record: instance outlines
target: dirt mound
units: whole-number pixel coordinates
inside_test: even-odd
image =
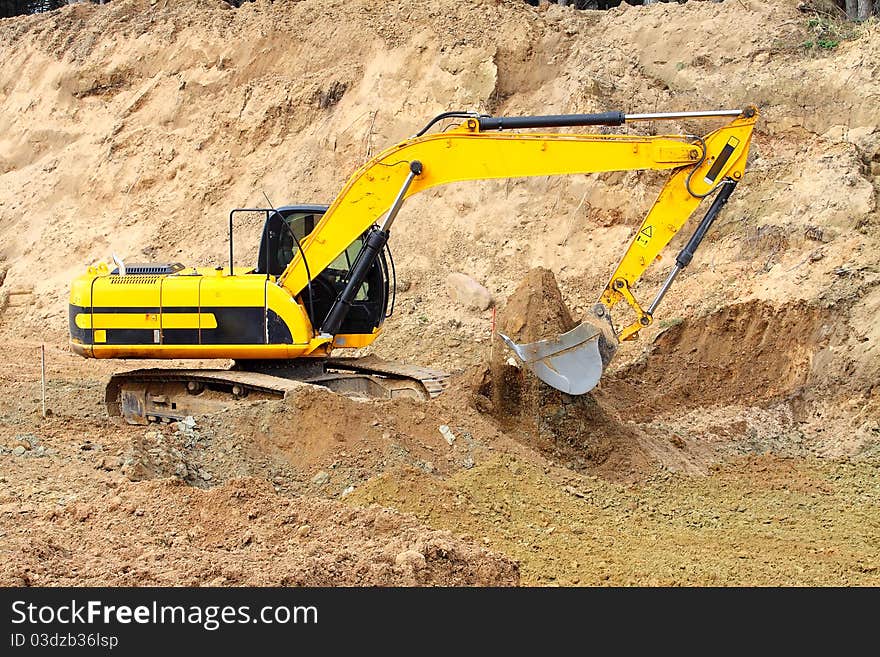
[[[285,585],[308,586],[349,585],[510,585],[519,582],[516,564],[455,538],[450,533],[426,529],[411,518],[380,508],[350,509],[328,501],[278,497],[267,482],[254,479],[240,479],[209,491],[200,491],[168,480],[123,486],[58,510],[46,506],[25,513],[42,521],[35,526],[24,525],[6,537],[0,581],[3,585],[188,585]]]
[[[212,487],[237,477],[249,476],[267,479],[282,493],[340,497],[348,494],[375,475],[399,467],[410,467],[439,478],[482,461],[501,438],[497,427],[466,404],[457,390],[429,403],[413,400],[366,401],[347,398],[316,386],[304,386],[283,400],[244,403],[223,412],[198,418],[194,428],[178,423],[138,430],[130,440],[121,459],[124,473],[135,482],[172,476],[196,487]]]
[[[661,330],[639,359],[602,380],[602,397],[640,421],[685,410],[719,405],[764,406],[785,402],[792,404],[797,416],[820,397],[847,398],[855,394],[869,400],[876,383],[858,372],[848,353],[854,341],[851,329],[840,321],[838,309],[800,301],[780,305],[755,301],[727,306],[706,316],[680,320]]]
[[[378,509],[349,510],[333,500],[314,499],[341,496],[341,475],[331,467],[340,454],[314,455],[295,468],[283,451],[260,448],[259,425],[267,416],[283,423],[286,414],[273,415],[269,404],[257,404],[216,416],[199,418],[194,427],[169,424],[140,427],[109,420],[101,404],[101,390],[114,364],[84,361],[55,347],[47,348],[49,418],[40,418],[39,348],[9,344],[0,371],[0,380],[18,394],[0,396],[0,580],[3,584],[136,585],[226,584],[257,585],[300,584],[516,584],[516,566],[507,559],[488,553],[479,546],[424,527],[410,517]],[[318,415],[321,404],[347,416],[354,426],[371,426],[370,416],[355,416],[346,403],[320,389],[310,401],[311,414]],[[446,416],[457,436],[458,449],[442,443],[454,463],[463,463],[469,448],[462,426],[469,424],[466,413]],[[365,467],[378,466],[387,456],[376,451],[374,461],[351,450]],[[285,419],[296,425],[296,401],[290,405]],[[313,480],[323,467],[329,481]],[[455,467],[443,458],[437,458],[438,467]]]
[[[705,317],[684,319],[662,330],[641,359],[619,370],[603,382],[603,393],[641,420],[648,420],[657,415],[695,407],[706,407],[718,404],[758,404],[797,395],[827,374],[821,368],[822,361],[830,355],[828,351],[835,323],[830,312],[801,301],[779,307],[763,302],[749,302],[726,307]]]

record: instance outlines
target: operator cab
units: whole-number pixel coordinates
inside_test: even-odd
[[[323,205],[300,205],[283,207],[268,211],[262,234],[257,267],[254,273],[279,276],[299,251],[299,245],[314,229],[328,208]],[[371,334],[390,314],[388,307],[389,298],[394,294],[393,260],[387,247],[376,259],[358,293],[339,331],[342,334]],[[303,290],[300,297],[314,327],[320,328],[333,303],[345,287],[351,268],[362,247],[368,231],[357,239],[324,270],[318,273],[311,271],[311,294],[308,287]]]

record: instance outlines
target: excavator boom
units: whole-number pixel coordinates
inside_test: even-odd
[[[683,135],[663,136],[635,136],[580,134],[534,134],[490,132],[495,126],[505,128],[505,119],[469,118],[457,129],[407,140],[377,155],[353,174],[303,245],[303,255],[295,256],[278,281],[293,294],[301,293],[308,281],[303,258],[307,259],[310,271],[320,271],[348,247],[351,241],[379,220],[392,206],[413,161],[421,162],[422,171],[405,192],[404,199],[437,186],[464,181],[647,169],[659,170],[680,169],[667,184],[652,212],[657,220],[673,219],[650,246],[659,252],[677,230],[667,228],[670,224],[680,228],[706,194],[710,194],[722,177],[739,166],[740,177],[757,113],[753,107],[742,112],[726,111],[723,116],[738,115],[734,121],[702,138]],[[716,146],[719,153],[732,137],[737,143],[732,159],[726,162],[712,183],[706,183],[705,176],[716,159],[710,150]],[[526,123],[526,127],[581,125],[576,117],[605,115],[562,115],[553,117],[516,117],[549,120]],[[719,116],[717,112],[679,114],[635,115],[639,121],[648,116],[661,120],[685,116]],[[638,266],[628,268],[628,273],[636,278],[640,272]],[[507,118],[506,124],[518,128],[523,124]],[[693,175],[688,185],[688,174],[698,169],[705,175]]]

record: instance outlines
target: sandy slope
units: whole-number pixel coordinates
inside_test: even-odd
[[[223,2],[114,0],[109,6],[78,5],[48,14],[0,21],[0,200],[1,332],[14,342],[1,373],[9,391],[0,402],[4,509],[0,546],[7,551],[54,541],[64,549],[2,575],[10,583],[42,572],[40,583],[68,582],[64,558],[95,565],[77,550],[77,525],[63,521],[71,495],[52,496],[49,481],[62,481],[76,497],[146,497],[174,507],[193,493],[163,477],[233,496],[239,476],[268,479],[275,489],[254,488],[262,506],[308,503],[289,496],[336,497],[355,485],[354,501],[398,505],[430,525],[469,533],[456,547],[466,566],[440,566],[418,582],[515,582],[507,561],[473,546],[474,540],[522,561],[528,582],[709,582],[705,572],[650,556],[656,575],[628,566],[602,568],[662,529],[630,524],[635,498],[658,510],[670,499],[709,522],[663,537],[656,549],[685,543],[694,563],[717,550],[725,582],[868,583],[877,575],[876,465],[880,409],[878,184],[880,172],[880,32],[870,23],[832,50],[804,47],[822,26],[790,2],[694,2],[592,12],[514,2],[255,2],[234,11]],[[108,423],[101,415],[101,381],[117,364],[87,363],[65,353],[67,282],[86,265],[111,255],[212,265],[224,259],[227,210],[261,203],[329,202],[355,167],[445,109],[468,109],[497,114],[714,109],[756,103],[762,111],[747,175],[690,269],[664,301],[655,326],[623,350],[595,395],[585,402],[535,394],[519,414],[498,414],[498,345],[491,345],[491,313],[467,310],[449,301],[443,286],[448,272],[464,271],[487,286],[501,306],[533,267],[549,268],[575,318],[591,304],[664,179],[650,172],[453,185],[412,199],[396,224],[393,242],[399,274],[410,283],[375,350],[383,356],[451,369],[459,375],[449,397],[421,410],[398,404],[373,410],[321,395],[205,419],[206,442],[197,448]],[[512,458],[524,468],[522,499],[567,500],[565,486],[581,489],[585,475],[639,488],[604,488],[598,504],[626,510],[610,521],[629,539],[596,558],[577,541],[548,542],[549,559],[529,560],[512,526],[494,532],[497,499],[467,506],[466,522],[421,499],[437,486],[466,501],[487,496],[474,472],[502,482]],[[735,551],[756,549],[748,531],[763,519],[717,511],[764,487],[763,475],[842,482],[812,501],[755,493],[793,519],[801,508],[844,524],[832,530],[821,522],[759,541],[770,566],[748,569]],[[351,568],[326,579],[297,555],[288,564],[303,582],[410,582],[411,571]],[[50,397],[55,419],[39,420],[33,349],[41,340],[50,344]],[[428,536],[432,530],[408,519],[384,532],[368,562],[382,564],[402,549],[401,536]],[[146,539],[138,519],[97,501],[83,519]],[[119,476],[93,476],[66,456],[87,439],[109,447],[96,463]],[[241,262],[255,259],[258,221],[242,221],[235,250]],[[59,450],[55,456],[13,456],[23,433]],[[157,565],[150,576],[163,583],[195,566],[183,558],[169,569]],[[338,522],[361,541],[361,515],[348,522],[334,509],[319,532]],[[666,257],[637,288],[646,299],[665,275]],[[809,572],[810,549],[834,551],[831,568]],[[522,526],[542,526],[541,508],[524,502]],[[450,451],[435,427],[442,423],[465,435]],[[583,523],[593,506],[570,508],[561,506],[566,523]],[[228,582],[262,582],[256,571],[232,569]],[[178,475],[177,462],[208,470],[212,479]],[[670,483],[652,483],[656,470],[680,472]],[[796,461],[757,461],[748,459],[769,451]],[[639,130],[703,131],[691,123]],[[296,424],[312,428],[304,449],[297,440]],[[233,563],[250,546],[225,546]],[[32,520],[33,536],[22,536],[21,514]],[[338,431],[323,421],[329,407],[336,414]],[[713,474],[713,464],[726,458],[735,465]],[[104,571],[96,581],[126,582]],[[854,469],[828,459],[855,458]],[[782,549],[792,539],[809,549]],[[734,538],[714,541],[718,527]],[[580,564],[570,575],[562,557]],[[795,566],[771,577],[781,562]]]

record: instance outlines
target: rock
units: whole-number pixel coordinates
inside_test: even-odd
[[[355,487],[352,485],[347,486],[342,492],[342,497],[345,497],[355,491]]]
[[[474,405],[479,412],[486,414],[491,414],[494,410],[494,405],[490,399],[480,394],[474,394],[473,401]]]
[[[401,566],[408,566],[416,570],[418,570],[426,567],[426,560],[423,554],[415,550],[406,550],[396,555],[395,560],[396,565]]]
[[[305,537],[310,535],[311,529],[310,525],[306,524],[298,527],[297,534],[301,537]]]
[[[406,292],[411,289],[412,285],[408,279],[398,278],[396,288],[397,292]]]
[[[566,492],[576,497],[582,498],[586,497],[584,493],[573,487],[574,486],[567,485],[562,489]]]
[[[183,462],[178,462],[175,467],[175,475],[181,478],[186,478],[188,475],[188,470],[186,466]]]
[[[488,289],[467,275],[460,273],[452,273],[447,277],[446,282],[447,291],[450,297],[455,301],[469,308],[477,310],[485,310],[492,306],[494,302],[493,298]]]
[[[470,469],[474,467],[475,463],[472,455],[468,453],[465,457],[462,464],[465,469]]]
[[[448,425],[440,425],[439,430],[441,434],[450,446],[455,442],[455,435],[451,430]]]
[[[324,471],[320,471],[313,477],[312,482],[317,485],[325,485],[330,479],[330,475]]]
[[[107,457],[103,457],[98,460],[96,464],[96,468],[101,470],[110,471],[114,469],[116,462],[116,458]]]
[[[26,452],[25,448],[20,445],[17,445],[12,451],[13,455],[17,456],[21,456]]]
[[[38,444],[40,440],[38,436],[28,433],[24,433],[22,434],[18,434],[15,436],[16,444],[22,444],[26,449],[30,449]]]
[[[869,161],[880,153],[880,132],[873,126],[859,126],[848,130],[845,136],[846,140],[855,145],[864,154],[865,158]]]
[[[196,422],[193,416],[186,416],[184,420],[184,425],[190,429],[192,429],[196,426]]]
[[[834,124],[821,136],[825,139],[834,142],[843,141],[848,130],[847,127],[841,124]]]

